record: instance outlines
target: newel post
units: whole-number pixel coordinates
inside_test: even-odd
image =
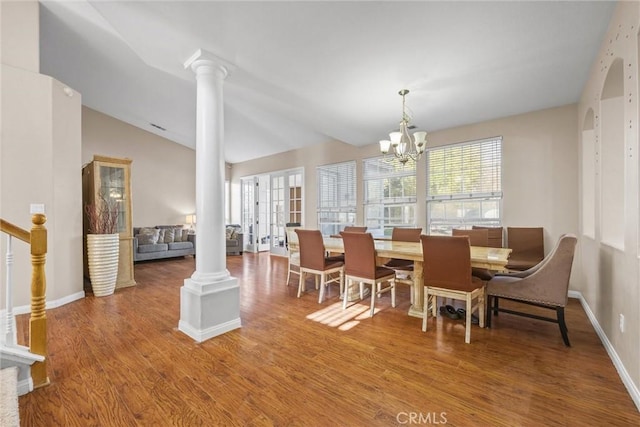
[[[49,384],[49,379],[47,375],[47,342],[46,313],[45,309],[46,301],[46,284],[45,265],[47,249],[47,231],[45,226],[46,218],[44,214],[38,213],[32,215],[32,226],[30,234],[31,259],[32,263],[31,298],[31,312],[29,332],[30,350],[33,353],[45,356],[44,362],[35,362],[31,368],[31,372],[33,383],[35,388],[41,387]]]

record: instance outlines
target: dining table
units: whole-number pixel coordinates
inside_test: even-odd
[[[421,242],[407,242],[384,239],[374,239],[377,261],[377,265],[382,265],[392,258],[414,261],[413,276],[413,284],[414,301],[408,312],[410,316],[423,318],[423,302],[424,296],[423,273],[423,258]],[[507,248],[500,248],[471,246],[471,266],[486,269],[497,272],[506,272],[506,266],[511,249]],[[336,237],[322,237],[326,251],[332,253],[345,253],[342,238]]]

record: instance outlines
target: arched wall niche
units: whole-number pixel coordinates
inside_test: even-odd
[[[624,94],[624,81],[623,60],[620,58],[616,58],[611,65],[604,83],[601,98],[601,100],[618,97],[622,97]]]
[[[593,130],[594,128],[594,113],[592,108],[589,108],[585,115],[583,126],[583,130]]]
[[[615,58],[608,69],[603,88],[600,103],[600,133],[599,143],[600,153],[599,157],[600,177],[599,197],[601,242],[617,249],[624,251],[625,218],[624,212],[625,196],[625,183],[624,179],[625,165],[624,138],[625,134],[624,115],[625,110],[624,97],[624,61],[620,58]]]

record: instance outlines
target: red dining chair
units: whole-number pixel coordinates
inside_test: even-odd
[[[512,249],[506,269],[511,270],[522,271],[534,267],[544,259],[543,227],[507,227],[507,247]]]
[[[390,268],[396,271],[396,282],[410,286],[410,301],[412,305],[414,302],[414,295],[413,288],[414,282],[413,278],[414,262],[410,260],[393,258],[383,265],[385,267]],[[422,228],[411,228],[393,227],[391,241],[414,242],[420,242],[420,236],[422,232]]]
[[[374,315],[375,304],[376,296],[380,297],[382,293],[391,291],[391,299],[392,307],[395,307],[395,271],[388,268],[376,265],[376,255],[373,237],[370,233],[355,233],[343,232],[342,235],[344,245],[345,261],[345,278],[346,284],[345,291],[343,295],[343,309],[346,309],[350,286],[354,281],[357,282],[371,285],[371,301],[370,316]],[[383,289],[380,285],[386,281],[390,284]]]
[[[329,284],[338,282],[340,287],[340,294],[343,294],[344,282],[344,262],[334,257],[326,257],[322,236],[320,230],[312,230],[296,229],[295,231],[298,237],[300,257],[298,297],[299,298],[304,290],[305,276],[308,272],[320,277],[320,292],[318,302],[320,303],[324,300],[325,289]],[[337,277],[330,277],[336,273],[340,275]]]
[[[471,261],[469,240],[468,236],[421,236],[424,264],[423,276],[424,284],[424,308],[422,328],[423,332],[427,332],[428,303],[429,297],[433,295],[432,311],[433,317],[437,317],[437,297],[448,298],[465,301],[465,343],[470,343],[470,339],[472,319],[472,314],[475,310],[479,311],[479,326],[484,328],[485,314],[485,282],[471,275]]]
[[[489,230],[485,228],[479,229],[452,229],[452,236],[468,236],[471,246],[488,247],[489,245]],[[482,280],[487,281],[493,277],[493,273],[489,270],[485,268],[472,267],[472,275]]]

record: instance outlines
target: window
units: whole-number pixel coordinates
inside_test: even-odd
[[[473,225],[500,226],[502,193],[501,180],[501,153],[502,137],[488,139],[457,144],[427,150],[427,228],[429,234],[449,235],[452,228],[469,228]]]
[[[415,227],[416,221],[416,162],[411,161],[403,165],[395,158],[377,157],[363,160],[363,167],[365,224],[374,236],[390,236],[394,227]]]
[[[317,203],[318,227],[323,235],[330,235],[339,233],[345,226],[354,224],[356,215],[356,165],[355,161],[334,164],[317,167],[318,202]]]

